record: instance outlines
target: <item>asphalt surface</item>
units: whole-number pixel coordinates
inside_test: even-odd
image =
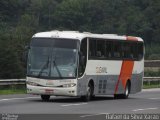
[[[17,117],[21,119],[27,120],[32,118],[41,120],[42,119],[48,120],[50,118],[55,118],[51,120],[57,120],[61,119],[68,120],[86,120],[109,119],[105,116],[111,114],[142,114],[140,113],[147,114],[160,114],[160,89],[151,89],[147,90],[143,90],[142,92],[132,95],[127,99],[114,99],[113,96],[98,96],[91,101],[89,102],[82,102],[81,99],[77,98],[69,97],[56,97],[52,96],[50,100],[47,102],[43,102],[40,97],[41,96],[27,95],[0,95],[0,115],[1,113],[0,119],[4,119],[6,117]]]

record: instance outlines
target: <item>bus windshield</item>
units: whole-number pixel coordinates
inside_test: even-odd
[[[58,79],[75,78],[77,75],[77,65],[78,47],[78,40],[64,39],[46,38],[33,38],[31,42],[30,48],[28,56],[27,73],[28,76],[36,77],[41,78],[53,78]]]

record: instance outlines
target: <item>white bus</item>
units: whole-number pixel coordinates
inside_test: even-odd
[[[27,67],[27,93],[32,94],[41,95],[42,100],[49,100],[51,96],[78,96],[83,98],[83,100],[88,101],[94,96],[99,95],[114,95],[115,98],[119,97],[124,98],[128,98],[130,93],[136,93],[141,91],[142,87],[144,67],[144,45],[143,41],[140,37],[122,36],[117,35],[113,34],[94,34],[85,32],[81,33],[76,31],[50,31],[48,32],[43,32],[33,35],[29,48]]]

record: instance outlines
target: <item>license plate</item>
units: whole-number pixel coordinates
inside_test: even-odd
[[[45,89],[45,93],[50,94],[51,94],[55,91],[50,89],[49,89]]]

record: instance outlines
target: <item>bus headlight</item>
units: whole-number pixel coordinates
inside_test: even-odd
[[[39,84],[32,82],[27,81],[26,84],[34,86],[38,86]]]
[[[61,85],[64,87],[73,87],[77,84],[73,83],[70,83],[72,84],[67,84]]]

